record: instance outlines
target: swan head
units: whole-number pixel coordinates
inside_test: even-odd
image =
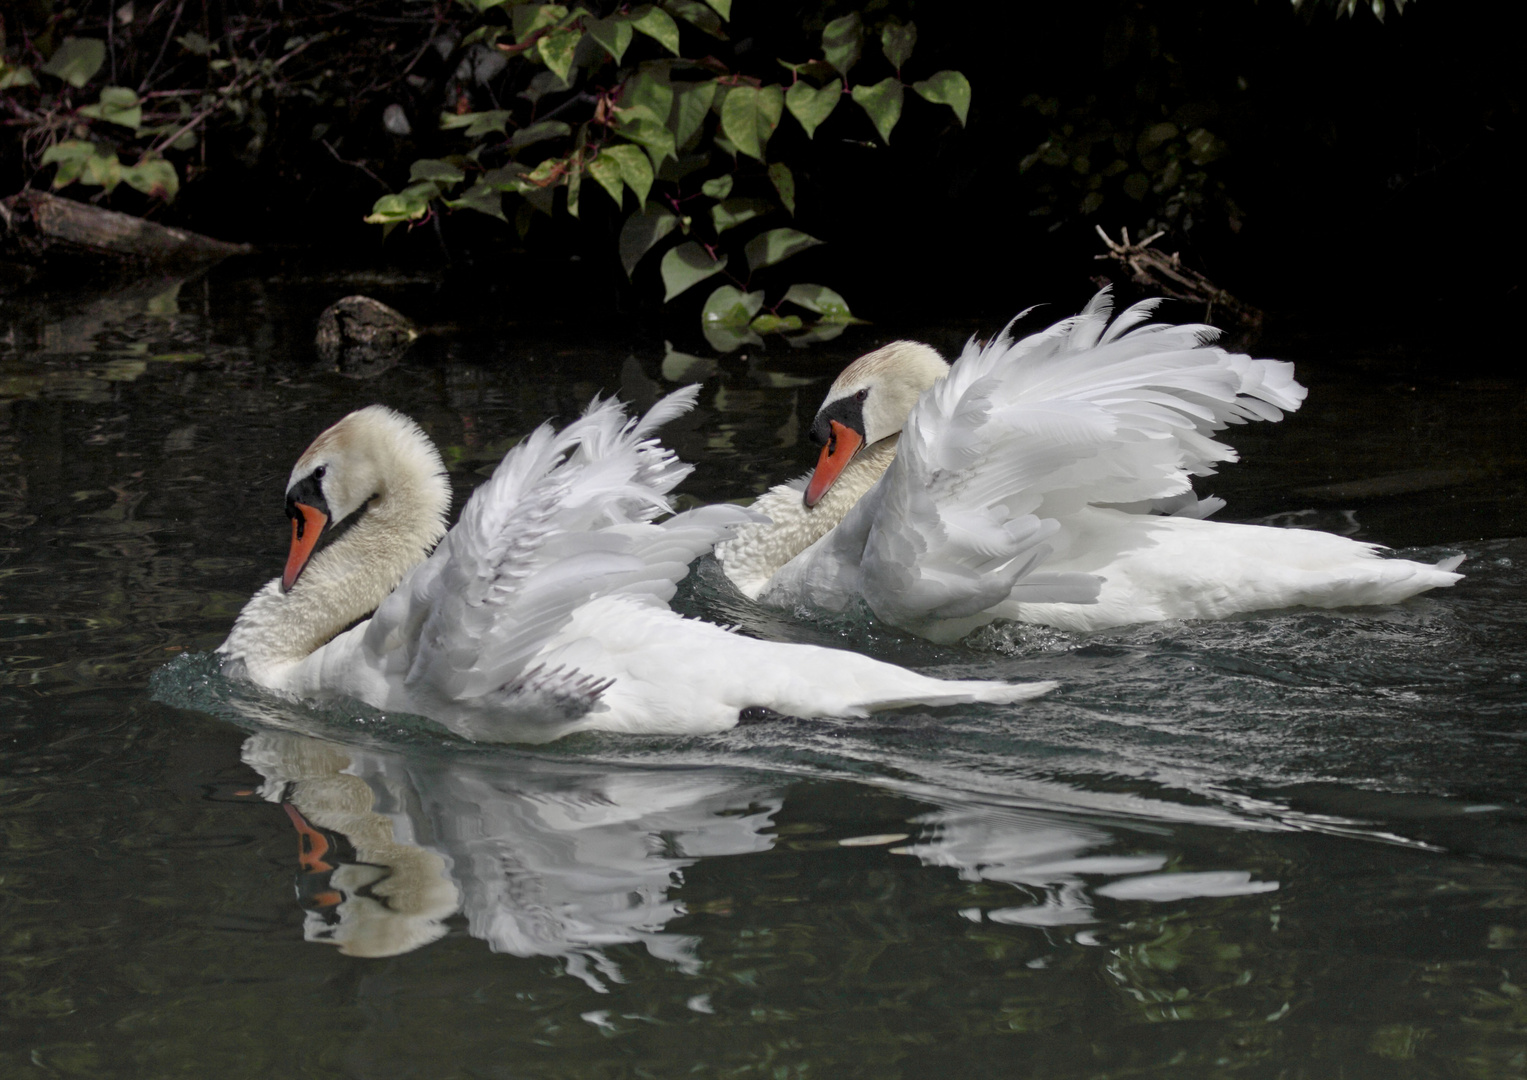
[[[930,346],[912,341],[896,341],[854,360],[834,381],[810,428],[811,438],[823,449],[805,492],[805,505],[812,508],[825,494],[860,449],[899,434],[920,395],[949,373],[949,364]]]
[[[413,420],[385,406],[373,405],[351,413],[320,434],[306,449],[293,468],[286,491],[286,514],[292,521],[292,543],[280,584],[283,593],[291,590],[313,556],[320,538],[337,536],[372,511],[403,502],[416,508],[413,515],[425,520],[408,523],[423,534],[418,539],[425,548],[433,546],[443,533],[451,494],[439,451]]]

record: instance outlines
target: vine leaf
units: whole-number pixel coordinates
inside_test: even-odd
[[[113,86],[102,88],[98,103],[81,107],[78,111],[80,115],[137,130],[142,125],[142,108],[137,94],[129,88]]]
[[[723,285],[714,290],[707,299],[701,313],[702,330],[709,344],[719,352],[729,352],[744,344],[762,344],[762,339],[748,327],[761,308],[765,299],[762,291],[744,292],[730,285]]]
[[[502,198],[496,185],[480,179],[457,199],[447,201],[446,205],[453,209],[470,209],[496,218],[507,223],[507,219],[502,211]]]
[[[937,73],[928,79],[912,84],[912,89],[930,103],[947,105],[954,111],[962,126],[966,124],[971,97],[971,87],[967,78],[959,71],[945,70]]]
[[[859,13],[855,12],[829,22],[822,32],[822,43],[824,55],[828,62],[846,77],[849,71],[860,58],[862,52],[863,26]]]
[[[590,178],[594,179],[610,196],[617,206],[621,206],[624,191],[620,163],[607,151],[602,151],[587,162],[586,170]],[[636,149],[637,154],[642,157],[645,165],[645,157]]]
[[[680,55],[678,26],[668,13],[657,7],[644,7],[637,10],[631,18],[631,25],[637,30],[657,41],[676,57]]]
[[[818,315],[821,322],[848,324],[865,322],[853,316],[843,297],[835,291],[822,285],[799,283],[791,286],[781,301],[795,304]]]
[[[903,84],[896,78],[891,77],[872,85],[863,84],[853,87],[851,94],[855,102],[861,106],[870,118],[884,142],[889,142],[890,135],[901,115],[904,92]]]
[[[704,182],[701,189],[703,194],[708,197],[719,200],[724,200],[730,195],[734,184],[734,178],[728,174]]]
[[[624,224],[619,235],[618,248],[622,265],[629,279],[640,260],[679,225],[677,217],[665,208],[654,204],[631,215]]]
[[[769,165],[768,174],[783,204],[793,218],[795,212],[795,183],[793,174],[789,167],[781,162]]]
[[[45,73],[55,76],[77,88],[82,88],[103,66],[106,56],[106,44],[100,40],[67,37],[40,70]]]
[[[619,177],[636,195],[640,204],[644,206],[653,183],[654,174],[646,154],[639,147],[632,145],[605,146],[601,151],[600,157],[611,159],[618,165]]]
[[[674,101],[672,117],[670,124],[676,146],[682,148],[687,146],[699,132],[706,116],[712,105],[716,91],[716,84],[712,79],[707,81],[674,87]]]
[[[617,65],[621,62],[624,53],[631,43],[634,32],[629,17],[617,14],[607,18],[590,20],[585,25],[585,29],[593,38],[611,57]]]
[[[699,282],[723,270],[728,262],[726,256],[714,260],[708,251],[698,243],[690,241],[669,250],[662,259],[660,270],[665,287],[665,304]]]
[[[778,263],[810,247],[822,244],[820,240],[792,228],[777,228],[762,233],[750,240],[744,249],[750,271],[755,271]]]
[[[728,230],[769,212],[774,209],[773,205],[765,200],[753,198],[728,199],[711,207],[711,213],[713,226],[718,235]]]
[[[762,161],[768,140],[778,126],[783,113],[784,91],[778,86],[753,87],[742,85],[731,88],[722,104],[721,125],[726,136],[740,152]]]
[[[532,123],[515,131],[508,141],[508,148],[512,151],[543,141],[569,135],[572,129],[565,122],[552,120]],[[468,134],[472,133],[470,128]]]
[[[805,131],[809,139],[813,138],[815,129],[832,113],[841,97],[843,84],[841,79],[834,79],[831,83],[819,89],[814,89],[804,81],[796,81],[786,93],[785,100],[786,106]]]
[[[723,19],[730,21],[731,17],[731,0],[706,0],[710,7],[714,9]]]
[[[912,54],[917,38],[916,23],[897,24],[888,22],[883,28],[881,37],[883,54],[898,73]]]
[[[582,31],[574,27],[560,27],[543,36],[537,43],[538,51],[547,68],[565,82],[571,69],[576,49],[582,37]]]
[[[712,8],[695,0],[663,0],[663,5],[670,13],[683,19],[710,36],[723,40],[729,40],[722,27],[722,20]]]
[[[411,168],[409,179],[411,183],[421,181],[437,181],[442,185],[448,187],[463,180],[465,175],[462,170],[447,162],[433,159],[422,159],[414,162]]]

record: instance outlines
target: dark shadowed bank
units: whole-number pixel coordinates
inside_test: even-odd
[[[973,89],[966,121],[911,94],[888,141],[877,134],[872,112],[842,105],[810,138],[787,114],[762,156],[793,168],[795,213],[767,219],[824,241],[762,274],[772,303],[789,281],[826,282],[863,318],[893,324],[909,311],[992,321],[1034,301],[1072,309],[1107,269],[1096,230],[1167,233],[1157,244],[1266,314],[1270,337],[1328,335],[1335,353],[1420,338],[1460,341],[1458,363],[1478,372],[1508,365],[1507,315],[1520,307],[1521,262],[1509,248],[1523,226],[1516,150],[1522,145],[1519,8],[1412,3],[1386,16],[1277,2],[1154,5],[1106,0],[1064,5],[834,4],[764,5],[738,0],[724,25],[703,26],[701,5],[663,4],[679,15],[683,56],[712,60],[736,82],[825,81],[832,69],[792,73],[779,65],[823,56],[823,30],[858,12],[864,25],[864,85],[892,71],[880,56],[882,28],[915,25],[915,50],[898,74],[908,86],[938,70],[963,71]],[[19,135],[0,148],[3,193],[55,184],[64,162],[38,167],[46,146],[81,137],[103,154],[118,142],[128,172],[159,152],[179,171],[179,194],[169,202],[149,171],[118,184],[108,198],[83,175],[61,193],[274,252],[319,252],[324,260],[441,271],[453,296],[521,315],[649,315],[689,334],[709,288],[691,289],[665,306],[657,258],[646,259],[627,280],[616,239],[638,204],[583,195],[581,216],[516,214],[516,198],[504,199],[505,220],[441,203],[388,237],[364,220],[380,196],[405,189],[420,159],[464,161],[461,130],[438,130],[440,116],[507,110],[511,134],[535,119],[524,93],[545,67],[514,66],[523,5],[263,3],[241,0],[63,6],[32,0],[5,14],[6,122]],[[110,48],[97,77],[75,89],[55,58],[68,37],[101,39]],[[764,162],[719,146],[700,175],[760,185]],[[139,129],[128,128],[100,84],[141,93]],[[503,71],[484,72],[482,28],[502,27]],[[574,130],[601,106],[572,95],[558,106]],[[640,33],[625,62],[650,65],[668,54]],[[587,14],[617,20],[649,9],[600,4]],[[208,87],[217,91],[215,115],[197,122]],[[31,64],[33,85],[13,75]]]

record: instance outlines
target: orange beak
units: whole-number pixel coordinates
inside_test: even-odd
[[[862,445],[864,440],[858,433],[836,420],[830,420],[829,424],[830,436],[820,455],[816,468],[807,486],[804,498],[807,508],[813,507],[827,492]]]
[[[302,503],[293,503],[298,515],[292,518],[292,541],[281,582],[282,593],[290,591],[313,552],[319,537],[328,520],[327,515],[312,507]]]

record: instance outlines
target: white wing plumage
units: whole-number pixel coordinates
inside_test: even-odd
[[[572,670],[545,670],[532,663],[539,649],[565,625],[575,609],[594,598],[622,594],[666,604],[691,563],[748,514],[736,507],[718,506],[679,514],[658,525],[651,521],[672,509],[667,495],[691,470],[652,437],[660,424],[691,407],[698,389],[691,386],[668,396],[641,418],[628,420],[619,402],[595,400],[580,419],[558,432],[543,424],[508,453],[489,481],[472,494],[457,524],[431,556],[410,574],[370,621],[361,646],[415,697],[455,706],[472,703],[527,712],[549,709],[563,719],[593,707],[607,682]]]
[[[1029,603],[1088,603],[1097,597],[1101,582],[1095,575],[1043,569],[1060,518],[1090,504],[1139,504],[1191,514],[1213,511],[1214,504],[1194,502],[1190,476],[1211,474],[1217,462],[1235,460],[1235,450],[1212,437],[1227,425],[1253,419],[1277,420],[1304,400],[1290,364],[1233,354],[1213,344],[1218,332],[1205,325],[1146,325],[1157,301],[1136,304],[1111,321],[1112,300],[1105,289],[1081,313],[1032,336],[1013,341],[1012,324],[984,347],[969,342],[947,376],[920,397],[902,430],[894,461],[882,478],[813,556],[789,572],[799,581],[813,577],[812,559],[834,561],[831,576],[818,564],[814,576],[843,578],[843,563],[855,563],[854,584],[882,620],[924,633],[939,623],[970,618],[1007,600]]]

